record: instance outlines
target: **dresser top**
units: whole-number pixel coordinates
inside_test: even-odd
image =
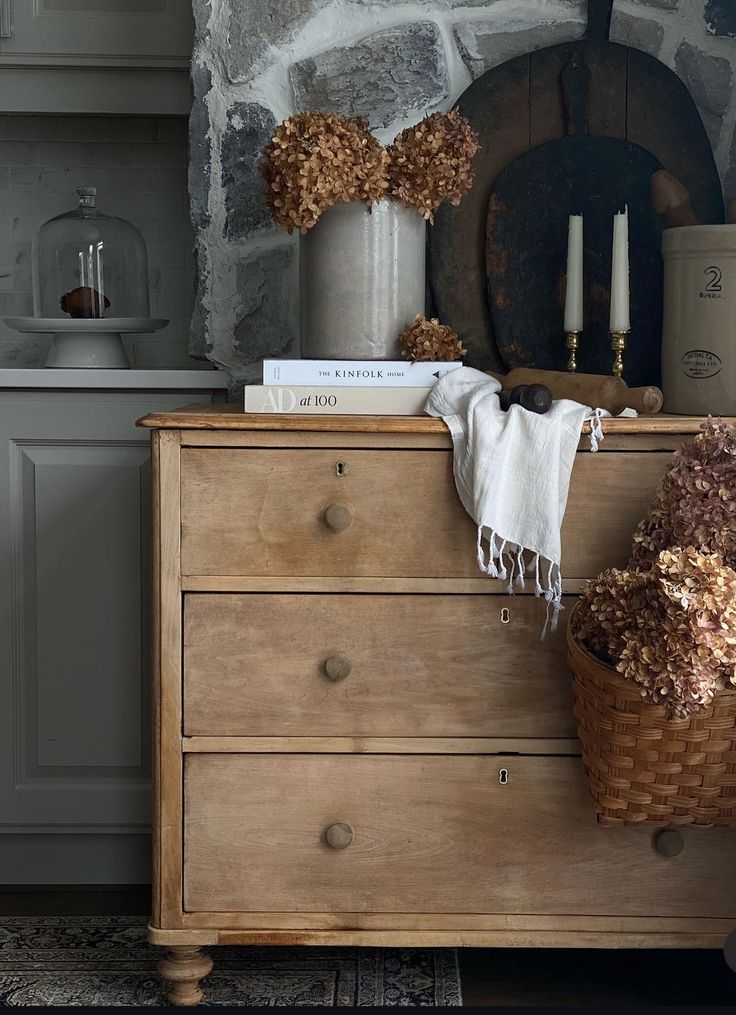
[[[441,419],[428,416],[405,416],[262,414],[245,413],[240,403],[220,404],[193,404],[171,411],[149,413],[137,421],[138,426],[154,429],[261,431],[306,431],[352,433],[447,434],[447,428]],[[642,416],[635,418],[603,418],[604,432],[615,434],[688,434],[698,432],[704,417],[681,416],[660,414],[656,416]],[[724,417],[725,421],[736,424],[736,417]]]

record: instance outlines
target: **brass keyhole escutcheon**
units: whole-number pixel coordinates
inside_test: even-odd
[[[344,462],[337,462],[335,467],[336,475],[340,478],[346,474],[346,468]]]
[[[504,607],[500,611],[500,620],[502,624],[510,624],[510,612],[508,608]]]
[[[509,773],[507,769],[503,768],[499,770],[499,783],[502,785],[506,785],[509,780]]]

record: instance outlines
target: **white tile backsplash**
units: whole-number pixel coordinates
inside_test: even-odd
[[[132,365],[145,368],[179,368],[194,364],[188,358],[188,340],[194,288],[193,239],[189,221],[186,182],[186,147],[187,119],[183,117],[32,116],[0,114],[0,366],[43,366],[50,340],[42,336],[21,335],[3,324],[2,317],[32,315],[30,246],[38,226],[51,217],[75,208],[77,186],[97,186],[100,210],[131,220],[142,232],[148,249],[152,315],[169,318],[167,327],[150,335],[127,336],[125,342]]]
[[[161,143],[149,144],[144,143],[135,146],[135,165],[145,167],[177,167],[186,166],[186,144]]]
[[[58,127],[55,134],[43,134],[39,133],[25,136],[32,136],[45,140],[53,140],[57,139],[72,141],[94,141],[107,140],[109,136],[107,118],[102,116],[83,116],[68,115],[55,118],[58,122]],[[44,119],[41,117],[18,117],[13,118],[20,121],[24,119],[33,120]],[[131,140],[127,137],[113,139],[117,140]]]
[[[163,220],[172,220],[176,223],[180,222],[182,218],[188,211],[188,200],[185,193],[160,192],[156,193],[144,192],[137,192],[134,196],[135,212],[139,218],[159,218]]]
[[[28,316],[33,314],[32,292],[6,292],[0,291],[0,339],[10,341],[10,340],[21,341],[17,332],[7,330],[2,323],[2,316]]]
[[[133,146],[129,143],[111,143],[104,141],[87,141],[83,142],[61,141],[34,141],[32,145],[33,153],[32,158],[36,164],[52,166],[117,167],[133,165]]]
[[[167,140],[159,135],[159,120],[155,117],[131,117],[122,116],[107,119],[109,140],[113,141],[146,142],[157,142]]]
[[[0,140],[0,165],[26,165],[34,161],[34,147],[33,142],[29,141],[5,140]]]
[[[0,338],[0,363],[5,367],[36,367],[44,363],[49,351],[50,340],[42,336],[34,335],[16,336],[15,339],[7,340]],[[24,340],[18,342],[18,337]]]
[[[33,140],[37,139],[54,140],[64,137],[60,123],[61,118],[57,116],[37,115],[33,116],[9,116],[4,136],[16,140]],[[82,119],[86,121],[96,119],[91,117],[67,117],[72,120]],[[74,139],[77,140],[81,139],[77,132]]]
[[[44,166],[36,164],[10,166],[10,189],[14,191],[26,191],[32,193],[52,193],[68,195],[75,192],[77,181],[83,175],[86,186],[95,186],[101,192],[110,190],[110,170],[101,168]]]
[[[130,168],[112,169],[107,170],[108,180],[108,189],[110,193],[132,193],[136,195],[146,192],[157,192],[163,190],[160,170],[156,169],[129,167]]]
[[[186,266],[190,274],[190,282],[193,282],[193,274],[192,253],[181,244],[171,244],[147,243],[149,261],[151,265],[155,265],[160,268],[182,268]]]
[[[0,243],[0,292],[32,292],[31,261],[31,243]]]
[[[162,293],[183,294],[187,295],[191,294],[192,288],[192,273],[191,266],[179,268],[169,268],[153,269],[160,271]]]

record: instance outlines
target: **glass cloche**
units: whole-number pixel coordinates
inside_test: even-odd
[[[76,319],[105,318],[149,318],[148,262],[144,238],[135,226],[121,218],[104,214],[97,209],[96,187],[79,187],[79,208],[46,221],[38,230],[32,247],[34,311],[35,317]]]
[[[150,332],[166,325],[169,321],[150,318],[147,253],[143,236],[134,225],[121,218],[102,213],[97,207],[97,189],[92,187],[79,187],[79,203],[76,209],[53,218],[40,226],[33,243],[32,256],[34,318],[7,318],[6,323],[20,332],[53,334],[53,341],[46,365],[56,367],[118,368],[130,366],[120,334]]]

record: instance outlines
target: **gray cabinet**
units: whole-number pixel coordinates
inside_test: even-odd
[[[4,883],[118,883],[147,881],[149,874],[148,828],[150,823],[149,642],[150,479],[148,431],[135,428],[134,420],[149,411],[210,399],[209,393],[1,391],[0,400],[0,677],[3,706],[0,712],[0,879]]]
[[[191,105],[189,74],[193,35],[192,0],[0,0],[0,111],[15,112],[86,113],[129,113],[152,114],[188,113]]]
[[[36,64],[146,66],[189,66],[192,45],[192,0],[54,0],[0,0],[0,11],[4,11],[4,32],[0,30],[0,54],[5,62]]]

